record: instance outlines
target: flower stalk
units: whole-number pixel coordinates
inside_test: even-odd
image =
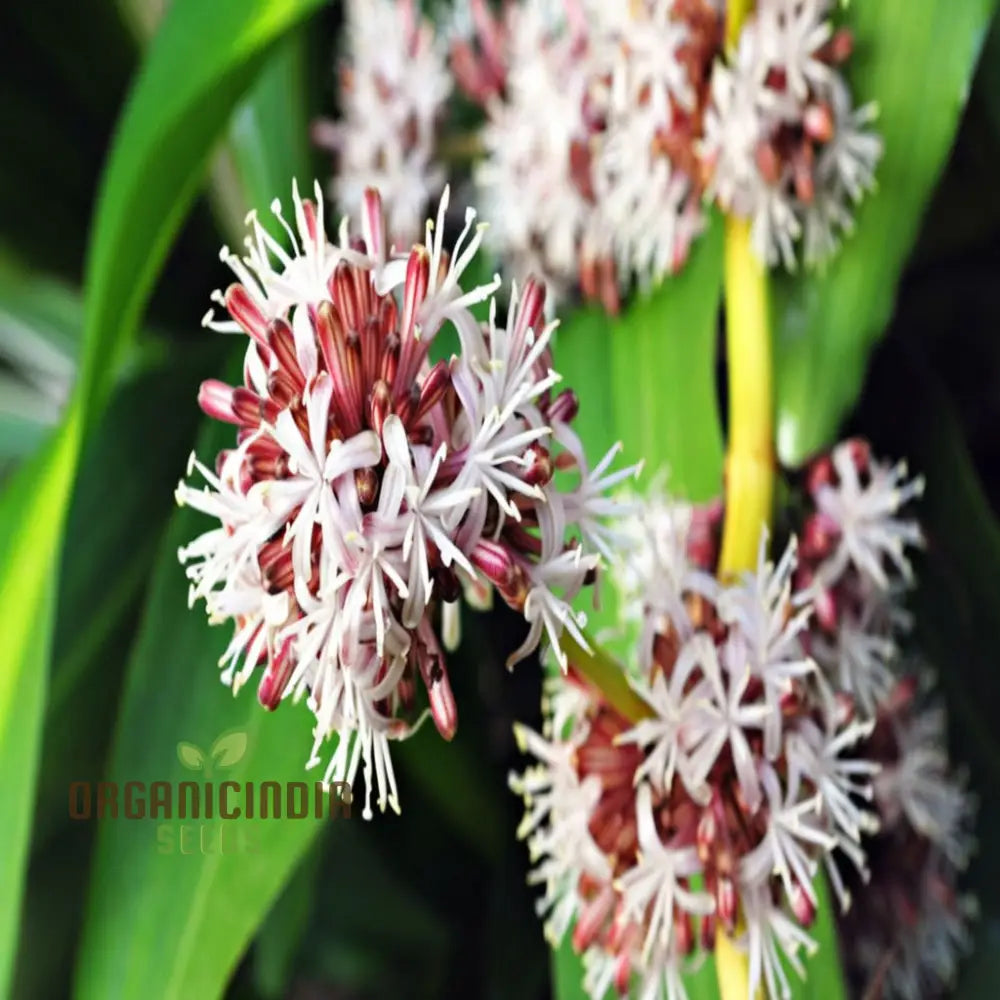
[[[726,223],[725,266],[726,333],[729,380],[729,438],[725,475],[726,512],[719,568],[720,576],[752,569],[756,563],[761,526],[770,521],[774,486],[772,359],[767,279],[764,265],[758,260],[751,247],[750,222],[728,216]]]
[[[765,266],[753,253],[750,220],[726,217],[724,272],[728,382],[729,390],[729,433],[725,472],[725,518],[719,565],[720,578],[754,568],[762,526],[770,521],[774,484],[772,360],[767,276]],[[748,956],[724,933],[717,934],[715,948],[716,975],[722,1000],[743,1000],[750,992]],[[726,17],[725,41],[727,52],[734,52],[746,17],[753,9],[753,0],[731,0]]]
[[[575,640],[567,629],[560,641],[560,645],[576,672],[596,687],[609,705],[632,723],[636,723],[655,714],[653,710],[630,685],[623,667],[607,652],[591,639],[587,642],[592,648],[588,650]]]
[[[727,13],[725,29],[725,45],[728,52],[734,52],[744,23],[754,6],[754,0],[729,0],[727,7]]]

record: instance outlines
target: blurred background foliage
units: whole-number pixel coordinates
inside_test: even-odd
[[[157,36],[158,5],[130,0],[34,0],[0,8],[0,330],[0,553],[3,557],[3,630],[10,635],[0,687],[0,986],[19,998],[78,997],[545,997],[553,994],[549,955],[533,912],[525,848],[513,837],[521,806],[506,790],[506,774],[518,761],[510,730],[514,718],[538,725],[541,671],[526,663],[510,676],[501,665],[521,626],[505,608],[467,619],[452,674],[462,722],[450,747],[426,729],[398,753],[405,813],[371,822],[264,824],[259,854],[243,858],[159,856],[154,824],[70,822],[65,792],[71,779],[178,779],[177,740],[207,745],[227,727],[247,730],[251,748],[235,778],[299,779],[310,739],[307,717],[290,706],[266,719],[249,695],[234,700],[212,674],[227,637],[188,609],[175,547],[195,531],[192,515],[174,510],[172,491],[201,425],[194,397],[200,380],[233,365],[233,344],[200,328],[210,291],[225,280],[217,247],[239,241],[245,210],[328,174],[329,162],[308,148],[308,122],[333,109],[339,10],[318,0],[177,2]],[[916,600],[922,649],[938,669],[951,713],[954,756],[968,763],[981,798],[981,851],[972,875],[982,906],[976,953],[965,967],[959,995],[981,998],[1000,980],[1000,867],[991,846],[1000,776],[996,623],[1000,618],[1000,204],[994,186],[1000,147],[1000,30],[983,37],[993,5],[922,2],[907,23],[906,38],[932,54],[941,18],[973,46],[909,70],[913,88],[957,87],[983,45],[960,127],[927,211],[918,189],[902,216],[865,207],[841,267],[876,285],[872,311],[859,319],[831,282],[817,292],[831,328],[852,324],[854,354],[800,343],[785,369],[790,411],[805,430],[788,438],[782,457],[797,461],[841,430],[868,435],[882,454],[905,457],[929,482],[922,512],[929,541]],[[629,457],[672,463],[672,485],[701,500],[717,493],[722,450],[719,314],[721,226],[715,223],[682,276],[636,304],[613,332],[600,312],[567,310],[556,359],[568,382],[580,388],[585,434],[595,449],[621,436]],[[933,183],[936,155],[916,142],[890,160]],[[905,3],[867,4],[867,30],[886,32],[909,13]],[[795,278],[778,289],[785,332],[809,290]],[[807,368],[838,403],[821,412]],[[952,124],[923,137],[947,150]],[[876,340],[891,312],[887,334],[866,366],[868,340]],[[114,144],[103,202],[94,202]],[[557,979],[560,996],[573,996],[569,975]]]

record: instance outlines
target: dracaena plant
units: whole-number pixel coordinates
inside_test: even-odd
[[[832,25],[829,3],[768,0],[752,11],[700,1],[630,5],[511,3],[497,16],[474,0],[449,54],[410,2],[349,6],[348,60],[341,75],[345,118],[313,129],[336,156],[332,197],[347,209],[336,244],[327,238],[321,192],[305,201],[293,190],[293,226],[273,204],[289,250],[254,215],[244,257],[222,250],[238,281],[213,296],[228,316],[206,315],[207,328],[248,335],[242,386],[204,382],[199,401],[209,416],[236,426],[235,441],[208,466],[191,459],[205,487],[182,482],[176,497],[219,523],[181,550],[194,599],[204,599],[211,622],[232,621],[234,636],[219,664],[234,691],[254,677],[263,708],[305,699],[314,718],[310,768],[333,741],[323,781],[351,782],[362,767],[367,801],[400,810],[389,742],[410,737],[427,714],[447,741],[459,723],[444,650],[455,646],[462,592],[479,605],[494,591],[530,625],[509,666],[541,647],[552,658],[543,735],[518,726],[518,742],[537,762],[509,781],[526,802],[525,822],[547,935],[557,945],[570,933],[590,996],[686,997],[685,976],[704,952],[713,952],[724,997],[791,996],[789,967],[804,978],[819,906],[837,906],[859,985],[907,995],[949,980],[971,911],[954,882],[969,858],[971,801],[950,778],[939,713],[924,701],[897,643],[910,624],[902,601],[913,574],[906,547],[921,544],[919,527],[901,513],[923,488],[852,440],[818,458],[785,490],[776,562],[769,558],[774,495],[767,265],[796,266],[800,237],[810,266],[834,254],[882,153],[871,105],[856,111],[838,67],[851,56],[850,30]],[[581,403],[569,388],[557,392],[545,293],[565,297],[574,285],[615,312],[633,277],[647,284],[681,268],[704,221],[704,198],[727,212],[726,289],[731,408],[726,483],[711,507],[609,493],[642,468],[609,469],[617,447],[592,465],[571,425]],[[445,250],[449,188],[416,244],[418,215],[447,174],[436,160],[451,68],[458,84],[487,110],[474,192],[498,226],[477,226],[471,206],[453,248]],[[590,636],[577,598],[610,568],[616,573],[634,652],[618,663]],[[878,917],[896,883],[882,854],[886,838],[921,867],[900,931]],[[499,277],[482,286],[468,280],[484,235],[521,282],[498,308]],[[435,342],[447,325],[457,331],[458,352],[432,362]],[[832,904],[816,888],[829,879]]]
[[[858,395],[867,347],[881,331],[935,171],[943,162],[991,1],[895,0],[347,0],[324,22],[340,29],[330,115],[308,122],[303,50],[326,40],[311,27],[272,60],[215,151],[209,187],[223,239],[200,332],[128,342],[208,147],[268,46],[320,0],[129,2],[121,7],[151,53],[120,129],[95,217],[80,353],[20,339],[5,263],[0,279],[0,419],[15,430],[5,392],[57,435],[28,465],[26,442],[4,451],[0,598],[13,666],[0,675],[0,774],[17,807],[0,868],[34,922],[54,829],[51,767],[98,769],[106,791],[141,780],[303,787],[359,786],[364,823],[322,845],[311,820],[226,816],[245,837],[165,837],[185,858],[152,858],[143,831],[105,816],[96,837],[72,985],[25,958],[37,937],[0,912],[0,992],[17,960],[16,995],[220,995],[254,934],[257,944],[234,989],[276,996],[303,953],[356,961],[352,935],[376,923],[380,966],[392,965],[397,924],[426,929],[419,951],[436,968],[434,914],[415,901],[442,872],[460,871],[456,841],[507,877],[516,856],[538,921],[524,913],[489,933],[551,951],[556,999],[716,1000],[935,998],[952,990],[977,930],[975,781],[950,753],[949,710],[975,716],[917,585],[959,531],[941,516],[949,489],[985,523],[975,475],[957,463],[893,460],[862,411],[837,430]],[[89,667],[122,632],[157,545],[150,512],[168,504],[185,452],[190,455],[124,679]],[[154,393],[99,421],[106,402],[198,349],[199,390],[171,377],[167,406]],[[317,927],[331,855],[355,905],[336,946]],[[109,495],[144,525],[135,537],[90,530]],[[432,993],[440,984],[372,976],[372,992]],[[176,403],[181,395],[209,419],[196,447]],[[26,864],[37,751],[45,735],[32,858]],[[27,320],[44,327],[69,313],[61,292]],[[964,603],[942,632],[958,643],[974,613]],[[51,706],[42,724],[51,631],[57,624]],[[395,876],[419,867],[420,892],[393,892]],[[130,562],[111,587],[102,568],[113,553]],[[463,925],[461,951],[440,966],[474,962]],[[150,446],[150,431],[172,438],[177,454]],[[1000,532],[983,531],[984,551],[1000,555]],[[512,722],[503,698],[528,688]],[[240,364],[215,367],[228,342]],[[957,585],[977,581],[967,557]],[[60,552],[68,583],[52,584]]]

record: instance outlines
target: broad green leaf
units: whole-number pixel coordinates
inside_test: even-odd
[[[253,955],[254,982],[258,992],[267,1000],[277,1000],[288,995],[295,960],[301,949],[320,888],[320,865],[323,856],[322,849],[327,838],[320,835],[303,857],[292,875],[287,881],[261,927],[254,946]]]
[[[220,995],[252,934],[321,826],[311,813],[309,818],[208,821],[106,820],[101,823],[77,972],[75,995],[80,998],[209,998]],[[242,783],[308,781],[310,795],[316,774],[303,771],[312,744],[310,716],[305,706],[283,705],[273,716],[261,710],[251,689],[236,697],[219,681],[216,663],[232,635],[228,627],[209,628],[202,608],[187,608],[187,580],[177,560],[177,549],[210,526],[203,515],[185,509],[175,513],[157,561],[138,638],[130,660],[108,774],[82,777],[124,782],[207,780],[204,774],[189,771],[190,763],[203,763],[220,736],[241,733],[246,741],[246,754],[214,778]],[[199,454],[211,455],[231,438],[231,427],[215,425],[199,444]],[[206,854],[197,839],[204,834]]]
[[[269,45],[298,21],[321,5],[321,0],[219,0],[207,6],[194,0],[175,0],[165,16],[126,107],[98,201],[93,243],[88,261],[87,318],[82,377],[84,401],[100,401],[107,391],[107,376],[132,333],[159,266],[202,179],[209,152],[240,96],[253,80]]]
[[[558,332],[554,356],[565,386],[572,388],[580,399],[580,412],[574,424],[584,440],[592,465],[618,439],[623,443],[622,462],[645,462],[644,484],[662,470],[669,471],[668,488],[677,495],[697,501],[708,500],[721,492],[722,434],[716,396],[715,367],[718,316],[722,279],[722,220],[713,212],[707,231],[700,237],[684,270],[648,293],[637,296],[620,317],[609,317],[594,306],[566,318]]]
[[[877,127],[884,139],[885,153],[877,173],[879,187],[857,210],[857,227],[825,274],[777,278],[774,299],[778,453],[784,463],[794,465],[832,441],[841,421],[857,400],[872,345],[881,336],[891,316],[900,275],[916,239],[922,214],[946,159],[966,100],[976,61],[995,6],[994,0],[884,0],[878,3],[851,3],[845,18],[855,35],[855,50],[850,63],[851,82],[856,102],[877,101],[880,111]]]
[[[623,459],[645,462],[646,483],[664,469],[669,474],[665,484],[673,495],[700,503],[721,494],[722,433],[717,401],[715,366],[719,299],[721,294],[723,226],[720,217],[713,213],[683,272],[636,301],[611,335],[615,431],[624,444]]]
[[[192,403],[200,380],[218,372],[224,343],[213,337],[204,345],[174,351],[170,366],[155,366],[123,381],[83,451],[68,516],[58,589],[57,615],[36,802],[33,852],[66,821],[66,787],[80,769],[99,770],[110,743],[129,639],[169,513],[174,507],[173,490],[197,429],[200,413]]]
[[[287,204],[291,197],[293,179],[297,180],[302,197],[313,197],[313,175],[310,169],[309,130],[307,117],[306,62],[306,33],[299,30],[290,34],[275,50],[245,99],[234,110],[226,136],[212,165],[210,191],[219,221],[228,239],[240,246],[246,231],[244,219],[249,208],[265,213],[275,198]]]
[[[247,95],[234,109],[222,141],[218,145],[210,165],[208,193],[220,231],[236,246],[241,246],[246,233],[245,216],[250,209],[266,212],[274,198],[288,199],[294,177],[304,194],[311,194],[313,177],[307,169],[309,162],[306,75],[306,31],[294,31],[276,47]],[[166,13],[166,0],[118,0],[118,5],[137,43],[144,48],[150,43]]]
[[[5,669],[0,674],[0,781],[5,789],[3,810],[12,809],[15,818],[3,825],[0,844],[3,907],[0,911],[0,989],[5,989],[10,976],[43,705],[51,615],[50,598],[68,499],[84,434],[99,416],[161,263],[198,186],[209,149],[243,90],[248,86],[268,45],[318,5],[321,0],[218,0],[208,6],[192,0],[178,0],[172,6],[136,82],[124,112],[98,199],[88,260],[82,362],[74,397],[60,430],[48,445],[11,480],[0,502],[0,622],[5,638]]]
[[[0,804],[0,992],[6,992],[11,975],[16,944],[29,836],[53,624],[56,581],[52,571],[57,559],[60,531],[79,446],[79,407],[72,408],[67,423],[48,446],[23,465],[6,486],[0,507],[0,620],[5,646],[4,665],[0,673],[0,783],[4,789]]]

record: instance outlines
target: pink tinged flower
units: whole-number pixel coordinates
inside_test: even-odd
[[[327,672],[324,686],[314,688],[311,700],[316,716],[313,753],[306,767],[313,767],[321,762],[317,752],[332,732],[336,734],[337,746],[322,779],[326,783],[345,781],[353,783],[359,764],[363,769],[366,790],[363,817],[371,819],[371,793],[373,786],[378,788],[377,804],[383,812],[388,804],[395,812],[399,812],[398,793],[388,745],[392,730],[391,724],[376,712],[374,707],[398,680],[403,663],[398,658],[387,675],[378,681],[380,668],[376,657],[369,657],[366,663],[357,665],[353,671]]]
[[[528,571],[527,593],[524,599],[523,613],[531,628],[523,644],[508,659],[508,669],[531,652],[544,635],[561,669],[565,672],[568,665],[567,657],[558,641],[565,629],[584,650],[591,650],[581,630],[586,624],[586,614],[574,610],[571,603],[582,588],[588,576],[599,565],[598,555],[585,555],[581,548],[563,546],[566,522],[561,497],[553,490],[545,494],[535,509],[542,541],[538,560]]]
[[[719,584],[692,556],[692,546],[698,546],[699,516],[696,508],[668,497],[657,483],[650,495],[637,504],[624,497],[629,515],[621,523],[621,533],[626,539],[622,547],[622,556],[613,565],[616,583],[624,598],[622,616],[626,621],[639,623],[642,632],[639,655],[641,669],[649,670],[655,632],[669,624],[683,641],[691,635],[693,628],[686,599],[694,594],[714,602],[718,595]]]
[[[651,685],[636,681],[635,687],[656,713],[653,717],[642,720],[617,739],[622,744],[633,743],[645,749],[646,755],[636,772],[636,782],[645,777],[659,787],[670,789],[676,772],[684,779],[689,768],[683,740],[692,738],[685,725],[698,701],[686,695],[685,691],[692,677],[701,670],[701,658],[704,654],[703,644],[692,641],[684,644],[667,680],[662,670],[655,671]]]
[[[204,325],[221,332],[247,332],[266,354],[271,348],[266,327],[276,319],[287,319],[290,309],[294,318],[299,306],[318,303],[327,297],[327,283],[337,263],[343,259],[359,259],[348,248],[330,246],[325,233],[322,201],[318,183],[315,187],[316,203],[303,201],[299,195],[297,183],[293,183],[293,208],[296,226],[294,231],[284,218],[279,199],[272,201],[271,212],[290,240],[290,252],[261,225],[255,211],[247,215],[254,235],[245,240],[247,255],[241,258],[224,246],[219,257],[235,272],[238,283],[223,292],[213,292],[213,300],[229,312],[231,319],[216,321],[211,309],[204,319]]]
[[[755,996],[759,988],[766,987],[768,997],[787,1000],[792,994],[784,966],[789,964],[801,978],[805,980],[806,970],[798,954],[804,949],[808,956],[816,952],[817,946],[814,940],[772,900],[770,886],[760,885],[742,893],[743,913],[746,924],[745,941],[749,959],[749,971],[750,997]]]
[[[446,177],[436,155],[438,131],[452,86],[446,63],[446,54],[430,22],[421,17],[414,0],[352,0],[346,6],[349,58],[340,66],[340,121],[318,120],[313,127],[314,142],[334,155],[336,167],[329,191],[340,209],[357,221],[363,190],[374,185],[382,191],[389,234],[398,248],[417,240],[429,201],[440,193]]]
[[[453,541],[444,527],[444,522],[458,512],[463,516],[471,501],[480,495],[480,488],[457,489],[453,486],[446,490],[433,488],[448,450],[443,444],[426,463],[426,449],[411,449],[406,440],[406,432],[400,419],[394,414],[387,418],[383,427],[383,437],[389,465],[386,478],[393,477],[394,489],[399,491],[397,506],[405,501],[405,531],[401,556],[407,565],[407,597],[403,609],[403,625],[413,627],[421,620],[432,595],[434,583],[427,553],[433,548],[437,548],[443,567],[459,567],[471,578],[475,578],[476,571],[466,555]],[[416,464],[419,459],[422,467],[419,481]]]
[[[890,585],[886,567],[890,566],[908,582],[912,577],[912,568],[904,548],[922,544],[922,535],[916,523],[897,516],[902,507],[923,494],[924,484],[923,478],[907,479],[907,467],[902,461],[891,467],[868,457],[859,458],[849,441],[835,448],[831,456],[838,483],[821,483],[813,494],[819,510],[838,526],[840,542],[831,558],[818,570],[822,579],[836,581],[850,565],[877,586],[885,590]]]
[[[546,918],[546,935],[555,945],[560,942],[577,916],[586,925],[577,888],[582,875],[608,883],[612,874],[607,860],[590,835],[589,822],[601,794],[601,782],[595,775],[580,779],[574,763],[575,742],[558,740],[548,741],[520,724],[514,730],[521,750],[532,753],[539,762],[520,775],[510,774],[510,788],[524,799],[527,811],[517,831],[519,838],[527,838],[533,866],[528,882],[545,885],[546,891],[538,905],[539,914]],[[589,920],[597,919],[597,911],[591,905]]]
[[[769,885],[773,874],[779,877],[789,904],[794,906],[802,893],[815,907],[816,901],[813,884],[817,869],[817,855],[833,851],[837,841],[827,830],[820,814],[820,795],[800,796],[801,789],[797,781],[783,787],[774,769],[766,764],[761,767],[761,780],[766,795],[768,814],[766,832],[763,841],[741,860],[739,873],[741,886]]]
[[[625,914],[645,923],[646,931],[640,959],[646,964],[656,948],[666,952],[671,948],[676,913],[707,915],[714,911],[714,902],[708,893],[692,891],[689,886],[689,878],[702,872],[697,850],[693,846],[671,847],[664,845],[657,831],[653,815],[651,790],[647,783],[638,787],[636,804],[639,851],[637,863],[617,879],[617,887],[622,894]]]
[[[229,307],[233,325],[249,334],[243,387],[207,381],[198,397],[207,413],[236,427],[236,447],[220,455],[217,474],[197,464],[208,489],[179,485],[176,498],[217,519],[220,526],[181,550],[194,599],[204,598],[212,622],[232,620],[235,635],[222,661],[223,679],[237,690],[261,667],[258,698],[270,710],[286,697],[307,698],[316,718],[314,758],[329,737],[338,739],[325,780],[352,780],[360,766],[381,808],[398,805],[387,744],[410,733],[420,715],[421,688],[436,726],[446,740],[456,733],[457,708],[434,624],[440,603],[446,637],[456,639],[455,602],[465,588],[492,583],[531,625],[521,654],[530,653],[544,634],[555,647],[565,627],[582,643],[581,618],[569,604],[591,578],[598,560],[573,538],[586,504],[567,502],[552,480],[554,462],[570,469],[584,458],[539,442],[552,438],[552,420],[571,419],[575,407],[550,391],[559,377],[551,370],[541,288],[529,281],[507,327],[478,324],[468,307],[490,296],[496,283],[467,291],[461,281],[481,238],[470,214],[453,255],[443,249],[444,207],[428,231],[429,244],[397,256],[388,243],[379,193],[369,190],[363,199],[363,239],[351,238],[345,222],[338,247],[327,242],[320,212],[294,194],[296,230],[285,225],[290,253],[255,223],[247,258],[226,257],[242,282],[217,298]],[[431,365],[427,352],[443,324],[456,326],[463,351],[449,361]]]
[[[830,80],[831,68],[821,56],[823,48],[833,35],[833,28],[827,17],[828,0],[765,0],[760,6],[758,15],[763,54],[772,66],[781,66],[784,71],[788,89],[795,98],[803,101],[812,89],[822,88]]]
[[[880,593],[865,602],[858,619],[845,610],[833,624],[836,633],[831,640],[822,634],[812,635],[810,647],[816,659],[841,690],[854,696],[860,710],[870,717],[874,715],[878,704],[886,699],[895,683],[896,677],[893,668],[899,654],[899,650],[888,629],[879,621],[885,616],[884,599]]]
[[[873,780],[880,770],[880,764],[857,754],[858,747],[870,736],[874,728],[874,722],[854,719],[838,726],[834,717],[828,711],[825,730],[811,720],[802,723],[795,733],[789,734],[787,750],[790,782],[806,780],[817,790],[821,800],[821,811],[832,820],[834,829],[854,842],[860,842],[862,834],[873,834],[878,828],[877,816],[863,803],[871,803],[874,797]]]
[[[794,695],[795,686],[815,670],[815,663],[803,654],[800,637],[807,625],[813,609],[801,596],[792,594],[792,575],[796,565],[796,545],[793,537],[776,567],[771,565],[766,558],[767,532],[761,532],[757,573],[745,574],[741,582],[726,589],[719,597],[718,607],[721,620],[738,627],[738,631],[730,633],[728,649],[734,665],[743,660],[747,668],[762,684],[770,711],[764,727],[766,758],[775,760],[781,751],[783,700]]]
[[[752,674],[745,662],[736,664],[736,672],[731,672],[730,665],[721,662],[714,642],[705,633],[698,633],[689,640],[695,649],[696,660],[704,677],[691,694],[692,709],[684,731],[684,744],[689,760],[687,778],[692,795],[704,801],[708,795],[708,777],[723,750],[729,750],[742,794],[749,810],[755,812],[762,800],[756,757],[749,743],[749,732],[763,729],[771,710],[767,704],[747,697]]]
[[[871,881],[840,922],[840,932],[852,977],[862,982],[882,981],[887,997],[944,995],[954,983],[960,957],[971,949],[970,922],[978,915],[975,898],[962,893],[958,884],[975,845],[970,834],[976,805],[965,789],[965,772],[951,767],[945,753],[944,718],[938,706],[923,701],[912,676],[899,683],[881,705],[868,746],[884,766],[875,779],[875,800],[882,826],[872,843]],[[905,759],[910,756],[921,777],[911,785],[914,775],[901,779]]]
[[[976,804],[965,789],[964,775],[954,773],[950,765],[945,740],[945,714],[942,705],[933,705],[896,722],[895,726],[899,760],[885,766],[875,780],[876,799],[887,826],[895,825],[902,816],[920,834],[939,847],[952,865],[963,869],[968,863],[974,844],[967,831]]]
[[[614,564],[616,556],[629,542],[619,525],[608,521],[613,516],[620,518],[632,512],[628,502],[612,494],[630,479],[639,479],[645,462],[609,472],[610,466],[623,447],[621,441],[613,445],[592,470],[588,469],[582,446],[574,432],[565,424],[555,421],[553,434],[565,448],[574,455],[581,478],[578,490],[566,498],[568,513],[578,523],[581,535],[586,545],[600,554],[608,564]]]
[[[882,153],[882,140],[869,128],[876,116],[873,104],[856,109],[838,66],[850,56],[851,38],[847,30],[834,30],[830,17],[830,4],[823,0],[762,0],[744,26],[731,64],[717,66],[712,77],[712,102],[707,112],[702,153],[710,175],[709,190],[723,208],[750,220],[754,248],[764,263],[796,269],[801,241],[806,266],[822,267],[839,246],[843,236],[853,231],[853,205],[874,187],[874,172]]]

